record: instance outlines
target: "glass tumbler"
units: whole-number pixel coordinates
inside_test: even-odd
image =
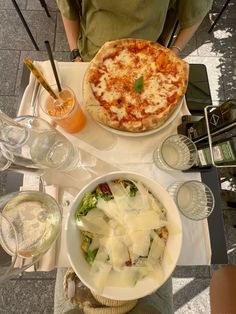
[[[195,164],[197,157],[197,149],[194,143],[187,137],[183,135],[178,134],[167,137],[154,151],[153,154],[153,161],[157,167],[163,170],[186,170],[190,168]]]
[[[60,233],[62,220],[61,209],[56,200],[49,195],[48,194],[36,191],[24,191],[20,192],[10,193],[0,197],[0,252],[1,256],[0,261],[0,282],[10,277],[15,276],[34,264],[50,248]]]
[[[215,203],[214,197],[212,192],[210,188],[205,184],[199,181],[191,180],[193,181],[180,182],[176,182],[170,185],[167,190],[174,200],[181,213],[186,217],[193,220],[201,220],[206,218],[212,213]]]
[[[79,162],[79,152],[77,149],[67,138],[54,128],[46,121],[40,118],[31,116],[22,116],[15,119],[19,125],[15,125],[4,123],[0,130],[1,151],[4,157],[16,165],[39,169],[51,169],[63,171],[70,171],[77,167]]]
[[[83,112],[73,91],[69,87],[63,86],[62,91],[58,93],[56,84],[52,86],[52,88],[58,96],[58,99],[55,99],[44,89],[41,91],[38,97],[39,106],[45,114],[51,118],[57,124],[63,128],[66,132],[71,133],[75,133],[81,130],[85,126],[86,120],[85,116]]]

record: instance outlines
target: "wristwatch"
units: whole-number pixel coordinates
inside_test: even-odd
[[[78,57],[82,57],[80,55],[80,53],[78,49],[74,49],[69,53],[69,57],[70,61],[73,61],[71,62],[76,61],[74,60]]]

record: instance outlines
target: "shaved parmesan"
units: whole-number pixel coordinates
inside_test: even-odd
[[[139,231],[130,232],[129,234],[130,240],[131,238],[132,244],[130,250],[135,254],[139,256],[147,256],[149,251],[150,243],[150,230],[146,230],[142,231],[139,230]]]
[[[111,271],[110,275],[109,275],[107,283],[109,286],[120,287],[130,287],[135,286],[135,285],[139,280],[143,278],[149,274],[149,271],[147,267],[137,267],[133,266],[131,267],[125,267],[123,270],[119,271]]]
[[[81,230],[89,231],[89,232],[97,234],[101,234],[108,235],[110,234],[110,228],[109,224],[105,221],[104,217],[99,210],[95,209],[93,210],[91,210],[87,215],[83,217],[79,220],[77,220],[77,224]]]
[[[127,224],[130,229],[135,230],[146,230],[157,229],[161,227],[166,225],[166,221],[161,220],[158,214],[155,212],[151,210],[147,210],[149,211],[141,212],[138,214],[130,213],[126,214]]]
[[[111,237],[109,242],[106,243],[108,244],[106,247],[107,250],[112,264],[114,269],[116,270],[121,268],[121,267],[125,265],[125,264],[129,259],[129,253],[127,248],[123,242],[117,237]]]
[[[147,262],[154,270],[159,263],[160,261],[160,259],[163,255],[165,246],[165,243],[163,239],[161,239],[156,233],[156,236],[154,236],[150,249],[148,256]]]
[[[112,266],[112,265],[106,263],[106,261],[108,257],[106,250],[102,247],[100,247],[95,258],[91,268],[91,273],[93,277],[94,282],[96,289],[97,292],[102,292],[103,289],[106,284],[108,276],[111,270]]]

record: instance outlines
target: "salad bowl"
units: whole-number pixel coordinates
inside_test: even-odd
[[[78,194],[73,201],[70,212],[67,219],[66,226],[66,237],[67,253],[71,266],[81,281],[92,291],[104,297],[115,300],[132,300],[140,298],[152,293],[162,286],[171,275],[175,268],[180,254],[182,242],[182,227],[179,212],[174,202],[166,190],[157,182],[148,177],[142,175],[138,173],[123,171],[112,172],[97,178],[87,184]],[[78,209],[80,209],[86,194],[94,192],[98,186],[111,182],[122,180],[129,182],[137,182],[143,186],[150,195],[156,199],[159,204],[165,209],[165,215],[167,223],[166,227],[168,231],[168,237],[165,243],[165,247],[163,251],[160,266],[162,271],[155,274],[151,272],[138,278],[133,285],[125,284],[120,285],[113,284],[109,284],[110,281],[106,281],[103,286],[98,289],[97,283],[95,282],[96,272],[90,270],[93,266],[90,260],[95,258],[85,254],[82,248],[84,246],[83,241],[83,237],[80,226],[80,217],[78,217]],[[126,267],[126,272],[124,276],[128,278],[133,269],[133,265],[125,264],[131,268]],[[102,223],[95,228],[101,228],[101,233],[105,233]],[[134,220],[126,223],[134,227]],[[116,283],[122,275],[116,277]],[[100,219],[100,216],[93,216],[97,219]],[[155,257],[151,261],[155,261]],[[141,242],[145,241],[143,238]],[[149,255],[151,250],[150,246]]]

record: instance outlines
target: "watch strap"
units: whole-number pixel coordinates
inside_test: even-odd
[[[78,49],[74,49],[70,52],[69,57],[70,61],[73,61],[71,62],[76,61],[74,60],[78,57],[82,57],[80,55],[80,53]]]

